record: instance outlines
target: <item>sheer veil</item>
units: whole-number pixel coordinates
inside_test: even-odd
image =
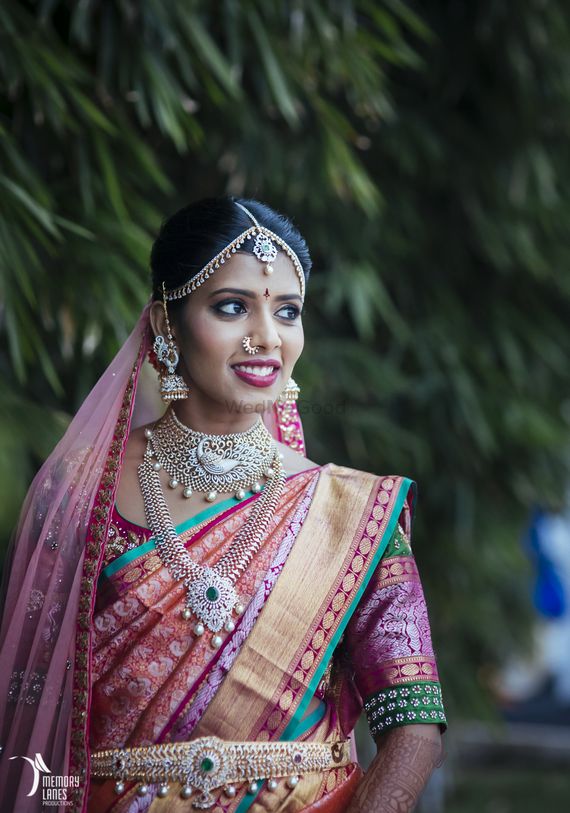
[[[0,724],[2,755],[0,766],[0,799],[12,800],[14,810],[32,813],[42,810],[42,773],[74,778],[79,787],[66,795],[75,805],[59,809],[85,811],[87,781],[89,770],[88,737],[91,678],[91,624],[97,580],[103,562],[105,541],[126,442],[131,429],[158,418],[163,411],[154,372],[146,359],[151,343],[148,303],[129,337],[83,403],[64,436],[39,471],[29,489],[7,558],[2,589],[3,620],[0,629]],[[304,454],[302,424],[295,404],[277,405],[263,417],[273,436]],[[40,773],[39,788],[30,796],[36,774]]]

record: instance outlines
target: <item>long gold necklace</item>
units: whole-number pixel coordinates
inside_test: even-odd
[[[188,432],[175,435],[179,441],[185,436],[184,448],[176,447],[176,460],[186,460],[203,440],[202,451],[217,449],[217,459],[201,457],[200,471],[195,474],[196,478],[216,477],[217,488],[222,489],[223,476],[237,469],[236,464],[224,471],[223,461],[239,461],[244,483],[250,483],[254,472],[247,470],[247,461],[257,461],[255,471],[258,478],[259,461],[265,458],[266,437],[256,454],[244,440],[261,439],[264,433],[269,434],[271,455],[263,474],[267,479],[266,485],[249,518],[230,548],[213,567],[203,567],[193,560],[176,532],[162,489],[159,472],[164,467],[177,482],[193,481],[190,466],[180,468],[171,460],[165,461],[161,452],[172,447],[173,439],[166,441],[167,427],[173,425],[168,413],[152,430],[147,430],[147,447],[138,471],[148,526],[152,530],[158,554],[174,579],[183,581],[186,591],[185,606],[181,613],[186,620],[196,617],[193,630],[197,636],[203,635],[207,627],[213,634],[211,644],[215,649],[222,645],[221,629],[231,633],[235,627],[232,614],[240,615],[244,608],[235,588],[235,583],[248,567],[253,557],[262,545],[284,487],[285,475],[278,450],[270,434],[261,421],[245,432],[228,435],[206,435],[194,432],[178,422],[177,430],[182,427]],[[203,462],[216,467],[216,473],[208,472]],[[161,437],[157,442],[157,428]]]

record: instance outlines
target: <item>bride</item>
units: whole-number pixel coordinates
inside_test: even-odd
[[[85,401],[66,434],[35,478],[25,503],[9,561],[1,639],[3,693],[1,787],[3,810],[39,811],[48,799],[58,798],[61,810],[168,813],[198,809],[229,812],[411,811],[440,754],[445,717],[422,588],[409,542],[416,487],[405,477],[380,475],[307,459],[293,371],[303,349],[302,311],[311,264],[307,244],[290,221],[256,200],[218,198],[187,205],[164,223],[152,249],[152,297],[130,337]],[[364,776],[358,764],[352,731],[363,708],[379,752]]]

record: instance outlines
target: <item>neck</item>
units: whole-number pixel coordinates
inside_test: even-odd
[[[173,406],[176,416],[180,422],[194,431],[212,435],[218,435],[244,432],[253,427],[257,422],[261,413],[257,412],[235,412],[229,413],[225,410],[219,412],[210,408],[206,411],[190,398],[174,402]]]

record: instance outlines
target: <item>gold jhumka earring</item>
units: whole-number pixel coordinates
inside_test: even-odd
[[[178,348],[174,342],[167,310],[165,283],[163,281],[162,285],[163,295],[163,306],[167,330],[167,340],[161,335],[157,335],[153,344],[153,349],[159,362],[166,367],[166,372],[159,373],[161,398],[165,401],[180,400],[187,398],[190,391],[183,378],[174,372],[179,362],[179,355]]]
[[[293,378],[289,378],[289,379],[283,391],[279,394],[278,400],[282,403],[290,403],[295,401],[298,399],[300,392],[300,387],[296,383]]]

